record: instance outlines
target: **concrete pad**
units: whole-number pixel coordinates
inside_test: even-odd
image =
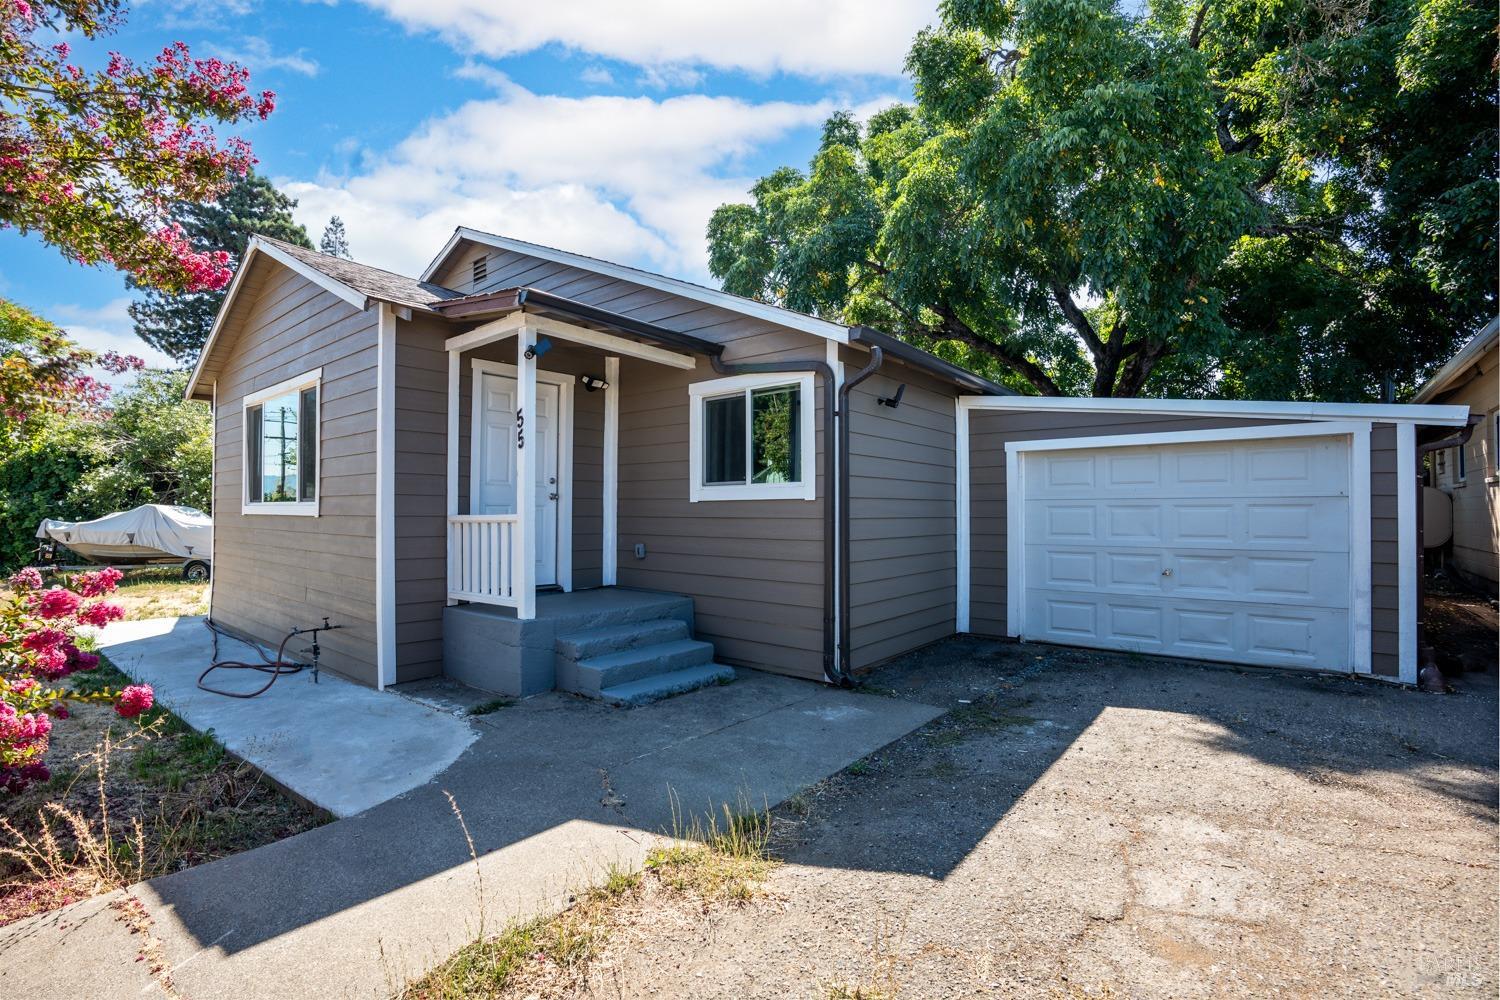
[[[266,998],[387,997],[467,941],[483,926],[494,932],[507,920],[557,909],[571,890],[599,881],[610,865],[637,866],[658,836],[674,829],[674,798],[691,813],[746,799],[771,806],[937,715],[937,708],[743,670],[738,681],[628,711],[553,692],[473,719],[479,737],[443,773],[412,791],[354,816],[253,851],[153,880],[132,890],[146,903],[180,995]],[[0,929],[0,996],[121,998],[142,996],[135,940],[118,932],[91,901]],[[478,854],[474,862],[446,795],[457,801]],[[65,931],[75,912],[93,914],[92,927]]]
[[[99,633],[98,645],[118,668],[137,681],[152,684],[159,701],[198,731],[212,730],[230,751],[245,758],[290,791],[339,817],[348,817],[421,785],[449,766],[477,736],[467,721],[401,697],[358,685],[324,671],[316,684],[310,672],[280,677],[265,694],[247,700],[202,691],[195,682],[212,660],[212,637],[201,616],[112,623]],[[223,689],[253,691],[268,680],[266,673],[220,670],[209,682]],[[261,655],[255,646],[220,636],[219,658],[258,662]]]

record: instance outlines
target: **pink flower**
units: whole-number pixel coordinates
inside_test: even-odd
[[[69,641],[67,633],[59,629],[50,627],[43,627],[29,634],[22,640],[21,644],[24,649],[35,651],[56,647]]]
[[[99,571],[81,573],[72,579],[73,585],[77,592],[87,599],[114,591],[124,574],[111,566]]]
[[[41,593],[36,605],[37,614],[44,619],[55,619],[73,614],[78,608],[82,599],[79,595],[55,585],[54,587]]]
[[[27,567],[8,577],[8,583],[11,588],[20,591],[26,591],[40,589],[44,583],[40,571],[35,567]]]
[[[78,622],[97,627],[103,627],[112,621],[121,620],[124,616],[124,610],[120,605],[103,602],[96,602],[77,611]]]
[[[52,646],[37,651],[32,665],[32,672],[50,681],[58,680],[68,675],[70,671],[68,654],[62,646]]]
[[[123,718],[135,718],[152,707],[154,703],[154,691],[150,685],[129,685],[122,691],[115,705],[116,712]]]

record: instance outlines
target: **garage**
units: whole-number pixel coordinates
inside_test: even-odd
[[[1320,436],[1284,439],[1025,450],[1020,453],[1021,544],[1021,638],[1241,663],[1349,670],[1351,666],[1351,463],[1348,437]]]

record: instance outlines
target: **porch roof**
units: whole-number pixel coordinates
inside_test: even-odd
[[[555,319],[659,345],[711,356],[722,355],[724,345],[674,331],[585,303],[530,287],[514,287],[450,299],[434,305],[436,312],[450,320],[471,320],[497,317],[519,311]]]

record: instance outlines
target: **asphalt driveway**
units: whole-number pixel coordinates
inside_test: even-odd
[[[1237,996],[1496,996],[1496,686],[1493,651],[1475,658],[1492,665],[1445,697],[1337,678],[1227,668],[957,638],[905,659],[871,677],[871,686],[953,710],[780,809],[786,865],[773,876],[766,899],[729,913],[639,912],[594,972],[598,996],[750,997]]]

